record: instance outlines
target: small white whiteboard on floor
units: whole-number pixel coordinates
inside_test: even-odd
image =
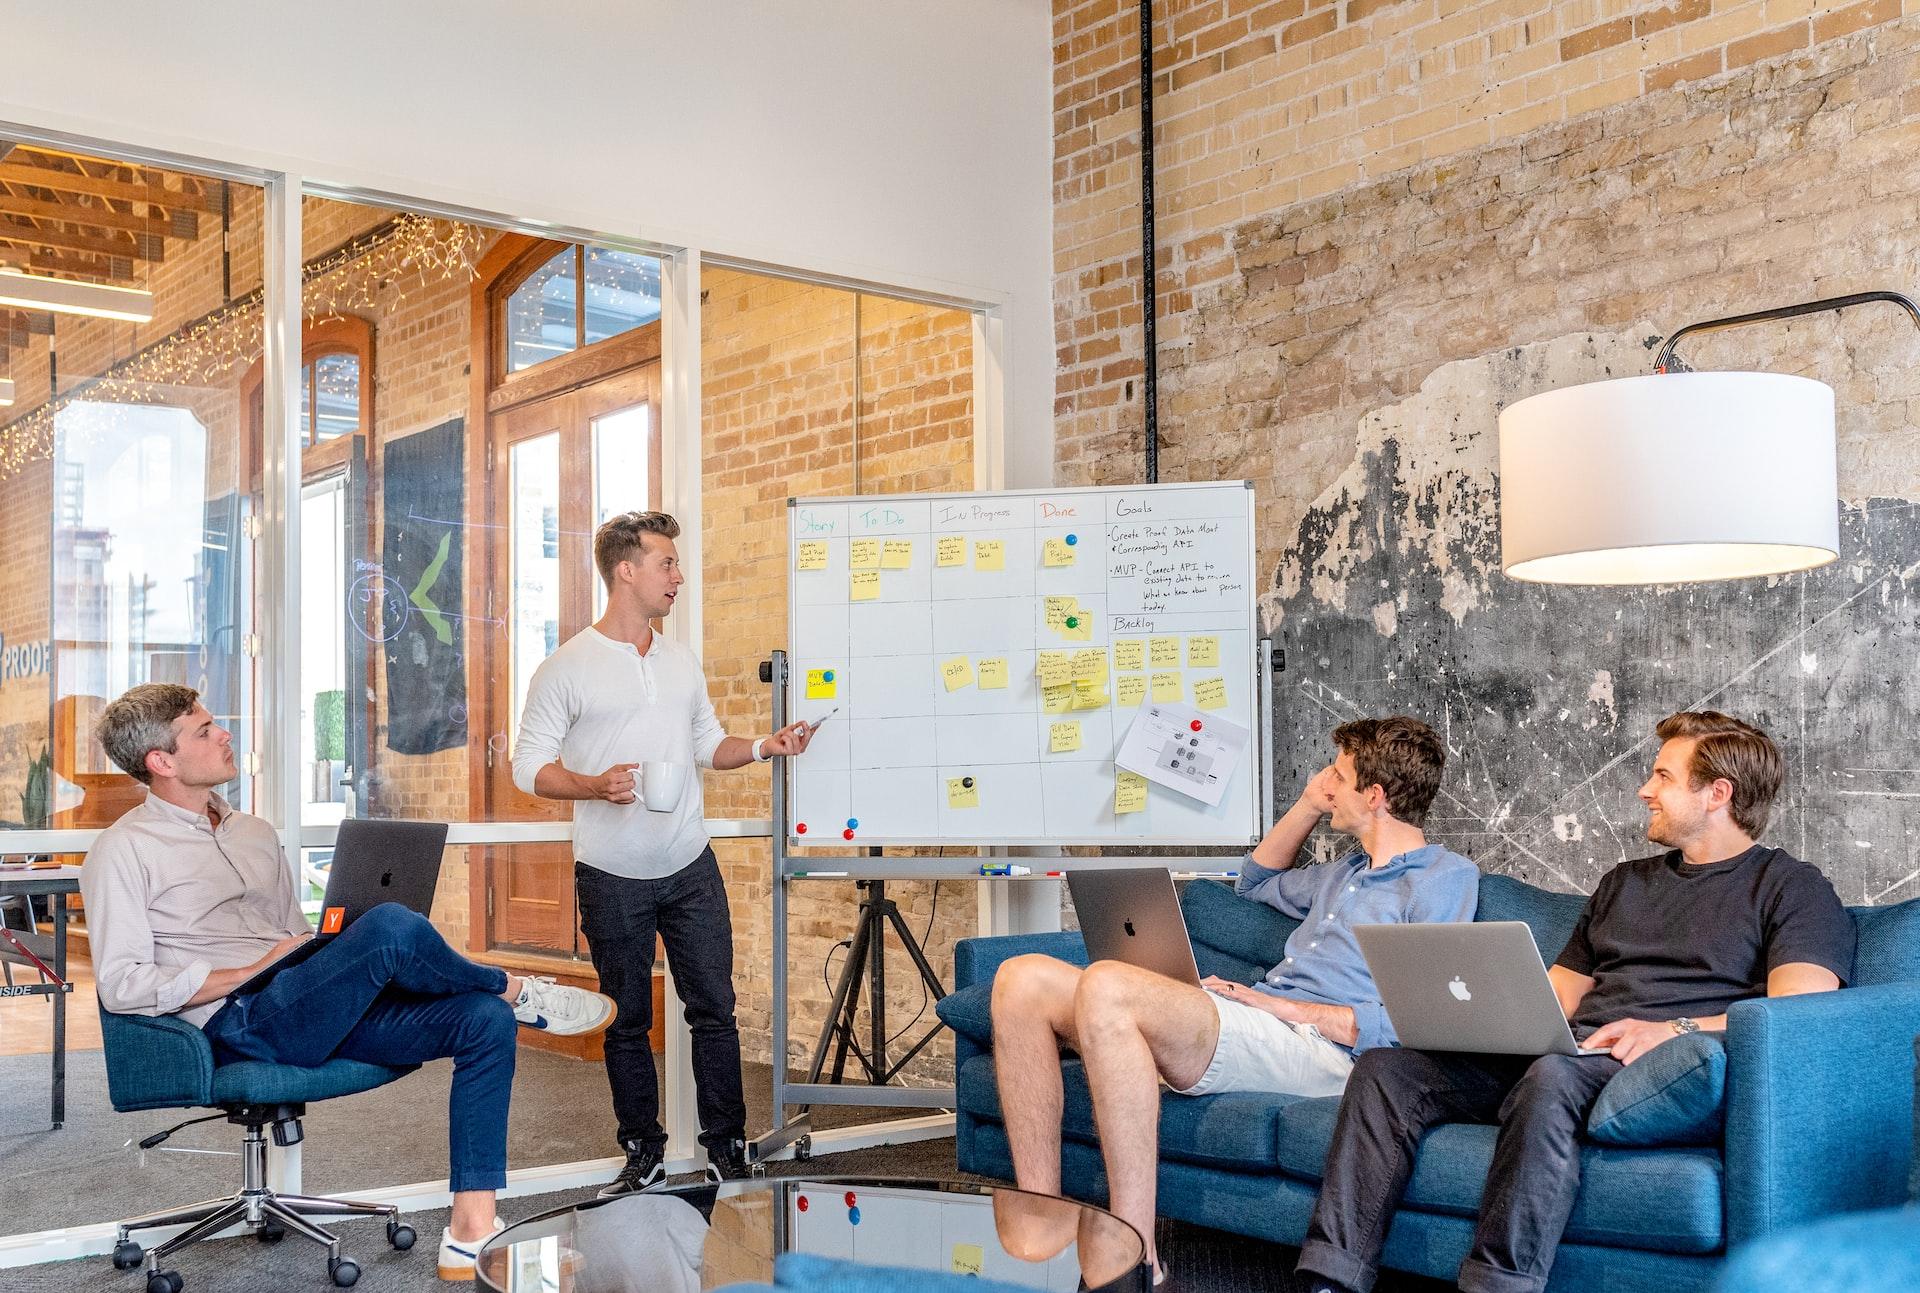
[[[1245,844],[1258,836],[1257,767],[1243,757],[1216,805],[1209,805],[1117,769],[1113,757],[1142,703],[1185,704],[1254,732],[1258,691],[1252,488],[1240,481],[1135,487],[791,500],[789,568],[790,716],[812,720],[837,710],[790,769],[792,844]]]

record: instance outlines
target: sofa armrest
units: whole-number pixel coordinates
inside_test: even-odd
[[[101,1019],[110,1101],[118,1112],[211,1105],[214,1063],[212,1045],[201,1029],[176,1017],[117,1014],[101,1010]]]
[[[1899,983],[1736,1003],[1728,1014],[1728,1093],[1725,1141],[1727,1240],[1730,1245],[1795,1224],[1832,1214],[1892,1206],[1903,1202],[1914,1113],[1914,1034],[1920,1031],[1920,983]]]
[[[955,989],[991,981],[1001,964],[1017,956],[1028,954],[1048,955],[1078,966],[1087,966],[1088,960],[1083,938],[1077,931],[1025,935],[1009,935],[959,940],[955,947]]]

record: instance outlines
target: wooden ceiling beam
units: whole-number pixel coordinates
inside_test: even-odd
[[[166,209],[182,208],[216,216],[221,213],[221,194],[217,186],[206,192],[132,182],[116,178],[92,176],[33,164],[19,160],[25,150],[16,150],[13,156],[0,161],[0,182],[31,185],[45,190],[145,204]]]
[[[11,263],[15,268],[73,275],[93,280],[124,285],[137,285],[135,262],[129,257],[104,257],[81,253],[56,252],[23,245],[12,251],[14,245],[4,234],[0,234],[0,263]]]
[[[53,220],[69,225],[189,240],[197,238],[199,217],[196,212],[180,210],[154,218],[114,209],[104,204],[105,199],[94,199],[101,205],[84,205],[68,202],[50,202],[16,196],[0,189],[0,214]]]
[[[9,217],[0,211],[0,237],[16,243],[56,250],[87,252],[107,256],[157,262],[165,259],[165,239],[153,235],[135,234],[130,236],[81,234],[65,229],[52,229]]]

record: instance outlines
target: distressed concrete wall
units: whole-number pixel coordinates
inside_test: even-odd
[[[1218,76],[1171,80],[1164,144],[1179,158],[1195,137],[1213,141],[1218,173],[1169,171],[1162,179],[1162,479],[1253,477],[1261,500],[1260,562],[1273,578],[1262,605],[1288,653],[1279,706],[1283,781],[1319,766],[1330,724],[1358,711],[1411,710],[1447,727],[1457,756],[1434,832],[1490,865],[1561,888],[1586,889],[1606,865],[1644,849],[1632,792],[1644,775],[1653,720],[1683,705],[1713,704],[1752,716],[1784,739],[1792,764],[1790,795],[1770,836],[1823,864],[1850,902],[1920,895],[1909,847],[1914,723],[1905,694],[1908,572],[1920,555],[1908,500],[1920,499],[1914,425],[1920,406],[1920,335],[1891,308],[1708,337],[1687,349],[1699,368],[1757,367],[1820,377],[1837,387],[1846,554],[1833,568],[1789,579],[1664,590],[1533,590],[1498,574],[1494,418],[1504,403],[1553,386],[1646,369],[1659,336],[1686,321],[1869,287],[1913,288],[1920,255],[1920,23],[1888,6],[1837,16],[1818,5],[1785,10],[1766,50],[1735,36],[1706,74],[1668,75],[1658,39],[1625,38],[1596,57],[1642,79],[1640,96],[1595,109],[1562,86],[1554,115],[1524,128],[1490,100],[1461,100],[1453,115],[1475,132],[1427,137],[1418,164],[1380,174],[1351,152],[1344,182],[1313,197],[1245,188],[1245,177],[1306,139],[1308,102],[1334,61],[1261,49],[1257,22],[1230,40]],[[1107,484],[1138,478],[1137,312],[1127,310],[1128,275],[1137,275],[1137,174],[1118,157],[1137,122],[1131,103],[1085,98],[1112,153],[1104,167],[1077,167],[1079,107],[1057,123],[1057,295],[1061,477]],[[1465,5],[1392,33],[1381,71],[1347,78],[1343,112],[1378,113],[1399,65],[1498,40],[1517,7],[1559,40],[1567,22],[1635,24],[1660,6]],[[1103,76],[1058,42],[1057,107]],[[1202,204],[1208,186],[1242,185],[1239,207]]]

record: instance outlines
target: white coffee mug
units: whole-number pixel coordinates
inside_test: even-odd
[[[657,812],[671,812],[676,809],[684,789],[687,766],[674,762],[645,762],[642,766],[642,796],[647,809]]]

